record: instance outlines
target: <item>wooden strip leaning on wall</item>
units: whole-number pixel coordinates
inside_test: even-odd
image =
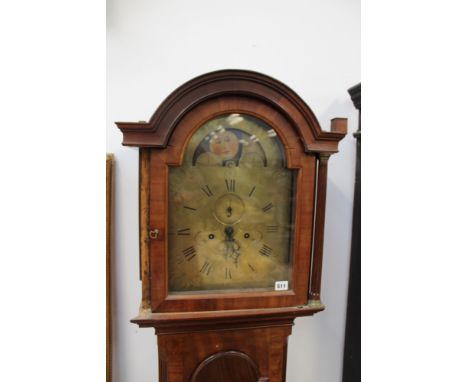
[[[106,157],[106,382],[112,382],[112,258],[113,218],[114,181],[114,154],[107,154]]]

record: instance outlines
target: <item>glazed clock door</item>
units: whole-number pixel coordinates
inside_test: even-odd
[[[197,292],[257,291],[289,290],[291,278],[291,240],[293,236],[295,170],[288,169],[283,146],[274,130],[260,119],[245,114],[232,113],[211,119],[203,124],[193,135],[187,145],[181,166],[172,166],[169,170],[168,270],[169,293],[174,295]]]
[[[298,137],[293,123],[264,102],[244,97],[225,97],[222,101],[218,98],[201,103],[177,120],[165,150],[147,149],[149,174],[148,231],[161,233],[149,241],[149,261],[151,289],[148,293],[153,312],[179,312],[275,308],[307,304],[309,293],[309,277],[312,240],[311,231],[315,186],[316,156],[305,154],[303,144]]]

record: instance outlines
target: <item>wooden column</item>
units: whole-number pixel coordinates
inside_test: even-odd
[[[318,170],[316,198],[316,211],[314,229],[313,256],[312,277],[311,287],[309,294],[309,298],[312,302],[321,304],[320,298],[321,286],[322,260],[323,260],[323,246],[325,222],[325,207],[326,203],[327,181],[328,160],[330,156],[330,153],[320,153],[318,156]]]
[[[140,164],[139,183],[140,191],[139,195],[140,213],[139,217],[140,221],[140,279],[142,283],[142,299],[140,307],[140,311],[151,311],[150,296],[149,269],[149,239],[148,235],[149,229],[149,212],[150,207],[149,198],[149,175],[150,149],[140,148]]]

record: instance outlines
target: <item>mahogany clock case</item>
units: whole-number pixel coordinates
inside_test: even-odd
[[[338,142],[346,135],[346,119],[333,119],[331,132],[322,131],[313,113],[299,96],[285,85],[270,77],[254,72],[238,70],[225,70],[207,74],[193,79],[176,90],[163,102],[148,122],[136,123],[117,123],[124,136],[123,145],[140,147],[140,247],[143,296],[142,309],[152,313],[219,311],[254,309],[269,309],[305,306],[313,299],[318,310],[324,309],[320,302],[320,283],[326,180],[326,168],[328,157],[337,151]],[[186,294],[174,294],[169,292],[168,281],[168,206],[169,168],[181,165],[188,142],[195,132],[208,121],[227,114],[240,114],[259,119],[274,130],[283,146],[288,169],[296,171],[295,185],[294,228],[291,243],[292,273],[289,291],[263,291],[249,290],[233,292],[205,292]],[[149,233],[157,229],[157,237],[150,238]]]
[[[337,151],[339,141],[346,135],[347,123],[345,119],[332,119],[330,132],[322,131],[313,113],[299,96],[281,82],[259,73],[241,70],[223,70],[198,77],[179,87],[162,103],[148,122],[130,123],[116,123],[123,133],[123,145],[140,147],[140,254],[142,289],[142,300],[139,315],[131,321],[142,327],[153,327],[158,337],[159,377],[160,382],[205,382],[212,381],[235,382],[284,382],[286,377],[287,343],[295,317],[311,315],[324,309],[320,296],[324,232],[328,157]],[[230,274],[226,271],[226,288],[217,291],[196,287],[188,293],[177,293],[188,289],[183,283],[171,282],[171,244],[168,239],[171,229],[184,234],[192,233],[191,228],[177,228],[179,217],[171,212],[169,201],[175,200],[171,194],[171,169],[182,168],[185,153],[191,150],[189,142],[208,122],[224,116],[244,116],[268,127],[268,135],[277,138],[282,149],[286,171],[294,172],[291,203],[292,220],[280,220],[281,224],[294,228],[288,230],[289,250],[284,245],[276,251],[289,251],[287,258],[289,287],[285,290],[249,288],[229,288]],[[214,178],[212,187],[201,190],[208,197],[214,196],[215,186],[219,190],[225,180],[228,189],[216,195],[222,206],[219,212],[215,207],[214,214],[228,214],[217,218],[226,224],[224,242],[225,253],[232,255],[234,250],[240,261],[248,255],[237,247],[234,231],[240,232],[230,215],[245,202],[246,210],[251,202],[242,190],[241,179],[236,179],[235,190],[232,181]],[[194,247],[190,246],[180,257],[182,261],[192,261],[195,255]],[[185,188],[205,188],[204,184],[184,184]],[[272,207],[269,202],[262,210],[270,214]],[[271,255],[270,250],[259,250],[258,255]],[[208,275],[208,264],[199,269]],[[274,179],[267,187],[275,188]],[[188,210],[197,211],[192,204]],[[187,174],[193,173],[188,165]],[[255,179],[255,173],[248,179]]]

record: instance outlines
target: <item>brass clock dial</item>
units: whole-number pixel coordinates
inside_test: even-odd
[[[185,153],[183,164],[179,167],[171,167],[169,174],[169,289],[170,293],[205,291],[223,291],[263,289],[273,290],[276,281],[290,281],[292,260],[290,254],[292,231],[293,227],[294,171],[287,169],[283,147],[274,130],[259,119],[247,115],[231,114],[208,121],[192,136]]]

